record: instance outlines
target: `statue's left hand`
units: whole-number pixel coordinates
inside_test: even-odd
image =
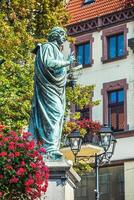
[[[69,63],[70,61],[70,65],[74,63],[76,60],[74,54],[74,53],[73,51],[69,57],[68,58]]]

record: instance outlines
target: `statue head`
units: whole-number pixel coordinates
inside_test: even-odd
[[[55,40],[58,44],[59,45],[63,44],[64,41],[66,41],[66,36],[67,36],[66,32],[63,28],[59,27],[55,27],[53,28],[52,28],[48,34],[48,41],[50,42],[54,42]]]

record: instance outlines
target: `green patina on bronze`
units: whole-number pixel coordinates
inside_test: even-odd
[[[65,60],[63,55],[61,51],[61,47],[63,43],[66,39],[66,31],[59,27],[55,27],[48,33],[48,42],[42,45],[38,45],[38,48],[36,48],[35,71],[34,84],[34,95],[32,105],[32,109],[29,130],[37,141],[41,141],[46,150],[48,156],[54,159],[63,157],[59,150],[63,123],[64,114],[65,106],[65,88],[67,76],[67,67],[74,61],[74,57],[71,57],[67,60]]]

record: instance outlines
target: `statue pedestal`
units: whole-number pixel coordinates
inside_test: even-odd
[[[46,164],[48,166],[50,174],[48,185],[48,188],[44,198],[42,196],[42,200],[44,199],[47,200],[74,200],[74,190],[76,186],[76,184],[80,181],[80,177],[79,176],[73,169],[69,163],[64,159],[63,159],[59,161],[47,161]]]

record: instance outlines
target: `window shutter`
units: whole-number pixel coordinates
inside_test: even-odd
[[[112,107],[114,108],[111,108],[111,126],[113,130],[116,130],[117,128],[117,118],[116,107]]]
[[[123,130],[124,128],[124,106],[122,105],[121,104],[118,108],[118,119],[119,123],[118,121],[119,130]]]

